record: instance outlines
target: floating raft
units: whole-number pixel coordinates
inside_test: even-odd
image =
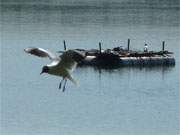
[[[108,49],[104,50],[101,49],[101,43],[99,43],[99,49],[83,50],[85,49],[75,49],[85,54],[85,56],[84,60],[80,63],[78,64],[81,66],[88,65],[93,66],[108,67],[112,68],[111,67],[130,66],[174,66],[175,64],[175,59],[173,56],[173,52],[168,52],[170,51],[165,50],[165,41],[162,42],[162,51],[149,51],[145,49],[143,50],[145,51],[136,51],[130,50],[130,39],[128,39],[128,45],[126,49],[125,49],[122,47],[116,47],[112,49]],[[66,50],[66,44],[64,39],[64,50]]]
[[[136,51],[128,50],[120,48],[116,48],[104,50],[95,50],[97,49],[87,50],[77,49],[77,50],[85,52],[86,56],[84,60],[80,63],[80,65],[101,66],[108,66],[112,67],[123,66],[156,66],[160,65],[165,66],[171,66],[175,65],[175,58],[171,55],[174,53],[167,51],[161,51],[157,52],[151,51],[147,52],[141,51]]]

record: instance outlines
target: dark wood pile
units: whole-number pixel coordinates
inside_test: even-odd
[[[106,57],[106,59],[110,57],[115,58],[115,59],[120,57],[154,57],[159,56],[166,57],[170,57],[173,53],[166,50],[164,51],[150,51],[146,52],[142,51],[136,51],[124,49],[120,47],[116,47],[112,49],[101,50],[101,51],[97,49],[86,50],[84,49],[75,49],[79,51],[85,52],[86,56],[95,56],[100,58],[101,56],[101,58]]]

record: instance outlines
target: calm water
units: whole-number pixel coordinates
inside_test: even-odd
[[[98,2],[70,3],[65,3],[66,6],[54,5],[56,1],[50,6],[43,3],[43,5],[35,5],[27,3],[19,5],[8,5],[14,3],[9,0],[4,5],[1,5],[1,15],[0,19],[1,35],[1,73],[1,129],[1,134],[6,135],[109,135],[176,135],[180,134],[180,119],[179,110],[180,96],[179,91],[180,59],[179,55],[180,51],[180,17],[179,2],[175,0],[171,2],[164,0],[164,4],[160,3],[130,2],[123,1],[119,3],[115,0],[114,3],[109,3],[105,0]],[[68,48],[97,48],[100,40],[103,44],[103,48],[108,48],[127,45],[127,38],[131,38],[131,48],[138,49],[142,49],[145,42],[149,45],[150,50],[161,50],[161,41],[165,40],[167,49],[175,53],[176,63],[176,67],[159,67],[145,68],[126,67],[112,70],[96,69],[91,67],[83,68],[77,68],[73,74],[75,78],[79,81],[80,85],[76,87],[70,82],[67,83],[67,89],[65,94],[58,90],[58,85],[61,78],[47,75],[40,76],[41,67],[49,62],[49,60],[37,58],[24,53],[23,49],[30,46],[36,46],[55,51],[63,49],[62,41],[66,39]]]

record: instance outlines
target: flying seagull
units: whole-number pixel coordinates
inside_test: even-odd
[[[54,75],[62,77],[62,81],[61,79],[59,86],[59,89],[61,89],[62,84],[64,81],[63,90],[62,88],[63,93],[65,90],[67,79],[68,79],[72,82],[77,85],[77,81],[72,77],[71,73],[78,63],[82,61],[85,57],[85,53],[81,52],[77,50],[68,50],[63,52],[60,56],[53,53],[44,49],[40,48],[30,47],[32,48],[28,48],[24,49],[25,52],[36,56],[43,57],[48,57],[51,61],[51,63],[44,66],[43,65],[42,72],[39,74],[46,73],[47,73],[51,75]]]

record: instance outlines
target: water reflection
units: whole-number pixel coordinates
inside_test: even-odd
[[[158,65],[156,66],[132,66],[134,65],[130,66],[123,66],[111,65],[113,66],[109,65],[105,66],[104,65],[94,66],[83,65],[79,65],[78,68],[82,69],[86,68],[90,68],[94,69],[94,71],[101,73],[102,73],[102,71],[106,72],[111,73],[118,71],[120,71],[124,69],[130,70],[134,70],[133,69],[141,71],[145,69],[147,72],[154,71],[158,71],[158,72],[162,71],[162,73],[167,73],[171,71],[175,66],[176,65],[171,65],[167,66],[169,65],[163,66]]]

